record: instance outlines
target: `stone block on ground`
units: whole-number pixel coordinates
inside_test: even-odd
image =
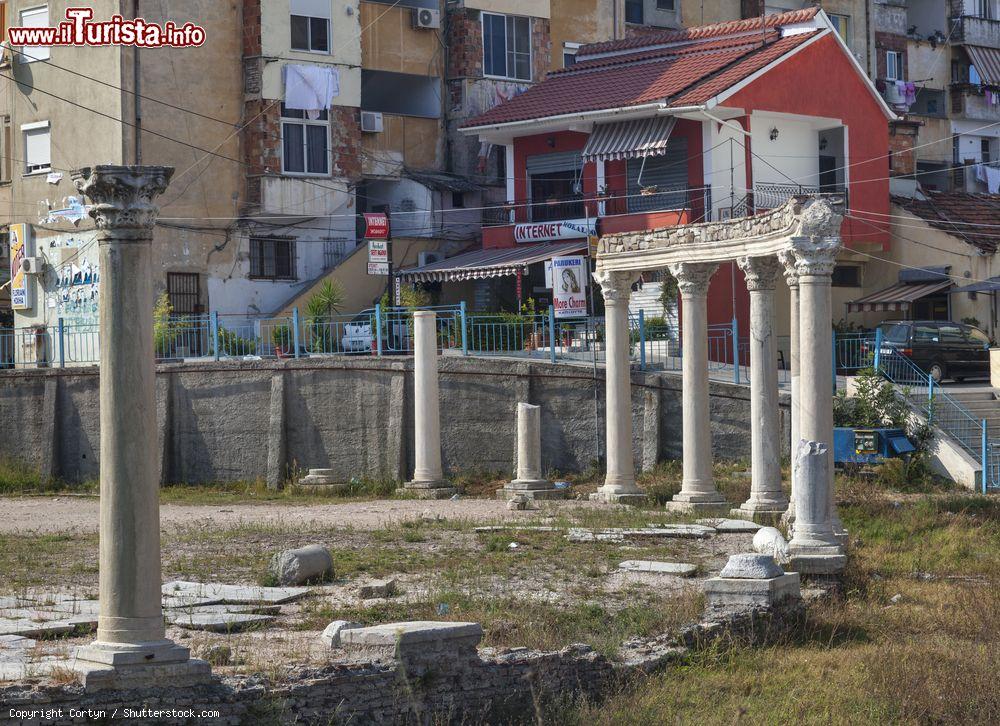
[[[333,574],[333,562],[332,557],[328,549],[321,545],[315,544],[299,548],[286,550],[275,554],[271,560],[270,569],[280,586],[296,585]]]
[[[336,479],[334,470],[330,469],[310,469],[308,475],[299,480],[298,484],[303,487],[321,489],[324,491],[335,492],[346,490],[349,484],[346,482]]]
[[[359,597],[362,599],[387,598],[393,597],[397,592],[396,580],[391,578],[373,581],[360,586],[358,590]]]
[[[682,577],[691,577],[697,572],[698,566],[693,564],[637,560],[630,560],[619,563],[619,569],[628,572],[636,572],[656,574],[671,575]]]
[[[350,629],[341,632],[341,646],[351,655],[364,660],[401,661],[408,674],[417,676],[427,671],[442,673],[452,670],[461,670],[470,660],[478,658],[476,648],[483,637],[483,629],[479,623],[425,621],[412,621],[383,624],[364,628]]]
[[[265,625],[274,621],[274,616],[269,615],[247,614],[224,612],[175,612],[169,617],[171,624],[185,629],[198,630],[221,633],[235,632]]]
[[[653,524],[646,528],[631,529],[623,528],[613,528],[594,530],[579,528],[570,528],[567,537],[570,542],[621,541],[628,539],[665,538],[701,539],[714,535],[717,531],[710,527],[694,524]]]
[[[321,635],[321,639],[328,647],[332,648],[341,646],[341,637],[343,632],[352,629],[365,627],[360,623],[351,621],[337,620],[332,622],[326,627]]]
[[[267,587],[228,585],[213,583],[200,583],[185,581],[171,581],[162,586],[163,596],[194,599],[199,598],[216,603],[223,604],[280,604],[290,602],[308,595],[312,590],[307,587]]]
[[[697,519],[696,524],[712,527],[719,533],[754,533],[760,530],[762,526],[752,521],[742,519],[720,518]]]

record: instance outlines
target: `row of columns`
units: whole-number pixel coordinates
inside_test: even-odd
[[[843,565],[843,552],[838,539],[839,522],[834,511],[832,449],[832,358],[830,282],[840,238],[792,237],[788,249],[777,256],[741,257],[736,262],[744,273],[750,296],[751,496],[734,512],[746,516],[783,516],[794,525],[790,549],[801,572],[838,571]],[[718,263],[687,262],[668,265],[681,295],[682,360],[683,474],[681,490],[666,507],[685,512],[723,512],[730,508],[714,483],[709,390],[707,293]],[[635,484],[629,356],[628,301],[636,273],[600,270],[594,277],[602,289],[606,306],[607,478],[596,497],[617,502],[643,497],[643,491]],[[791,293],[792,321],[792,501],[782,489],[774,294],[780,274],[784,274]],[[801,471],[803,456],[807,457],[808,477]]]

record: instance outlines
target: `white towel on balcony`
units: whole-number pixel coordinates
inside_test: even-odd
[[[339,94],[339,73],[337,69],[324,66],[298,65],[286,65],[284,69],[285,99],[285,106],[289,109],[304,110],[312,120],[318,118],[320,112],[329,109],[333,98]]]
[[[1000,190],[1000,168],[983,165],[985,168],[985,172],[987,180],[987,189],[990,194],[997,194]]]

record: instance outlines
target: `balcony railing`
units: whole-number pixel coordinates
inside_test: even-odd
[[[754,186],[754,190],[743,197],[739,198],[733,206],[730,213],[731,217],[751,216],[755,214],[779,207],[787,202],[791,197],[801,195],[830,194],[843,196],[845,201],[845,208],[849,208],[846,189],[841,187],[816,186],[762,183]]]
[[[514,200],[484,208],[482,216],[482,224],[487,227],[504,226],[520,222],[552,221],[584,218],[586,214],[585,205],[590,208],[590,216],[611,216],[683,209],[690,209],[700,216],[702,211],[711,207],[710,186],[690,188],[648,188],[642,192],[631,194],[616,192],[600,195],[557,197],[544,200]]]

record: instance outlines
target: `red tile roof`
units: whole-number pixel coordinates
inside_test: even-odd
[[[997,237],[1000,232],[996,227],[1000,222],[1000,194],[974,194],[958,192],[923,192],[928,199],[920,200],[906,197],[892,196],[892,202],[924,220],[928,225],[946,232],[989,254],[997,250]]]
[[[665,49],[648,49],[621,56],[593,59],[552,74],[545,80],[510,100],[465,123],[464,127],[476,127],[659,102],[674,107],[702,103],[810,39],[822,31],[817,30],[782,37],[776,32],[732,38]],[[776,18],[798,14],[786,13]]]
[[[815,6],[808,8],[765,16],[762,21],[760,17],[683,29],[644,34],[628,38],[584,45],[578,50],[578,59],[591,54],[613,52],[650,46],[658,44],[670,43],[743,33],[807,22],[815,17],[820,8]]]

